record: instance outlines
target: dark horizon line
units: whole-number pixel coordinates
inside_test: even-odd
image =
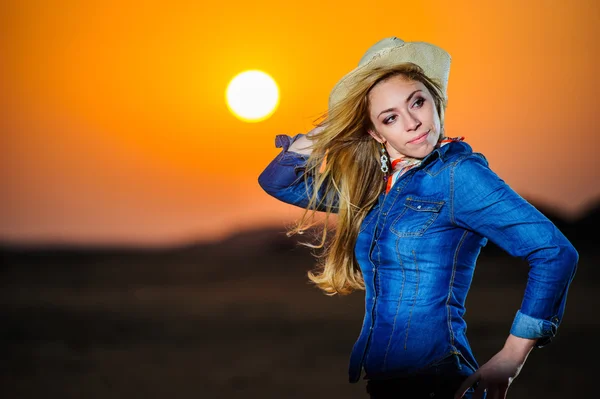
[[[117,252],[124,253],[153,252],[160,253],[203,247],[210,248],[234,240],[238,237],[250,237],[262,234],[274,234],[281,233],[282,238],[288,239],[285,235],[286,228],[276,224],[269,224],[258,228],[248,228],[241,230],[234,230],[219,239],[201,238],[193,238],[183,239],[177,242],[146,244],[141,243],[107,242],[85,243],[70,242],[66,240],[54,239],[22,242],[0,237],[0,253],[21,252],[80,252],[113,253]],[[600,212],[600,198],[595,201],[590,201],[591,206],[588,206],[585,213],[576,218],[565,217],[563,213],[555,207],[529,201],[537,209],[562,230],[573,231],[580,227],[588,226],[595,223],[592,219],[598,219]]]

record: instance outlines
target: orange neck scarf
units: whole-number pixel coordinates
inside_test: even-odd
[[[403,157],[392,160],[391,166],[393,171],[387,178],[386,189],[386,195],[390,191],[394,184],[398,179],[398,178],[411,169],[421,164],[423,159],[407,157]],[[439,148],[451,142],[456,141],[463,141],[465,137],[461,136],[462,137],[450,138],[445,138],[438,142],[435,148]]]

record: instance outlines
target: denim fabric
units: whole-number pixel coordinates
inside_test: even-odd
[[[363,367],[369,380],[406,376],[424,369],[452,354],[456,354],[475,371],[478,367],[466,337],[465,302],[480,249],[490,240],[513,256],[524,259],[530,264],[529,275],[521,307],[516,312],[510,333],[519,337],[537,339],[537,348],[548,344],[555,334],[563,316],[568,288],[576,270],[579,254],[561,232],[542,214],[514,191],[490,169],[484,155],[474,152],[466,142],[455,141],[433,151],[419,165],[400,177],[388,194],[382,193],[363,221],[354,251],[365,281],[365,313],[362,329],[350,355],[349,380],[354,383],[359,380]],[[266,168],[259,177],[259,184],[267,193],[284,202],[306,208],[312,191],[310,175],[305,185],[304,173],[307,156],[288,151],[289,145],[300,136],[278,135],[275,144],[283,150]]]
[[[452,399],[466,378],[474,372],[458,355],[453,354],[421,371],[413,375],[400,378],[369,380],[366,387],[371,399],[399,399],[403,398],[418,399]],[[477,385],[475,385],[464,392],[463,399],[471,399]],[[485,392],[483,398],[486,398]]]

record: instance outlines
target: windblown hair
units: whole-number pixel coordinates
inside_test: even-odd
[[[312,151],[307,161],[304,177],[310,200],[304,214],[288,232],[288,236],[302,234],[308,228],[316,224],[314,218],[316,210],[325,212],[325,220],[320,234],[315,237],[318,243],[301,242],[305,246],[322,250],[316,256],[318,260],[317,270],[308,273],[308,278],[328,295],[348,294],[355,290],[364,290],[364,279],[354,255],[354,248],[362,222],[385,188],[385,180],[380,165],[381,145],[369,135],[368,130],[374,128],[369,116],[369,93],[375,85],[394,76],[403,75],[406,79],[422,82],[432,95],[442,126],[446,102],[440,84],[427,77],[419,66],[411,63],[405,63],[391,67],[374,69],[361,74],[345,98],[331,108],[319,124],[324,129],[312,137]],[[334,228],[329,227],[331,213],[338,213]],[[328,230],[334,230],[333,237],[328,239]]]

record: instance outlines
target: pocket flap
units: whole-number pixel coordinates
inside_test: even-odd
[[[424,200],[408,197],[405,202],[405,206],[411,209],[416,211],[435,212],[439,212],[443,205],[445,201],[440,201]]]

